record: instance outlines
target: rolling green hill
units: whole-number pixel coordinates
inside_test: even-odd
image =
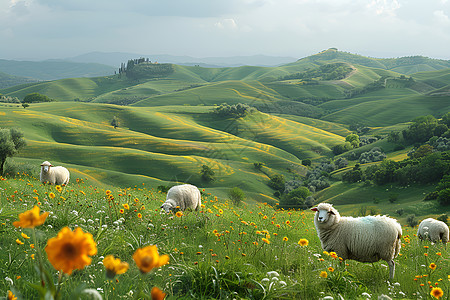
[[[20,126],[29,145],[19,154],[18,161],[33,163],[46,160],[67,165],[76,176],[85,176],[99,183],[128,184],[136,180],[154,185],[185,181],[215,189],[218,195],[225,195],[228,188],[239,186],[257,200],[271,199],[274,191],[267,186],[270,176],[280,173],[289,179],[293,178],[292,169],[301,176],[307,172],[301,160],[311,159],[315,163],[333,158],[332,147],[343,143],[350,132],[349,125],[357,124],[371,127],[371,134],[387,135],[390,131],[407,127],[406,123],[419,116],[430,114],[438,117],[450,110],[450,71],[447,61],[416,57],[396,59],[374,59],[330,49],[290,64],[277,67],[204,68],[199,66],[189,66],[146,64],[138,65],[133,76],[122,74],[101,77],[64,79],[19,85],[0,90],[3,95],[21,98],[36,91],[57,101],[49,103],[33,104],[25,109],[18,105],[0,105],[0,127]],[[241,118],[224,118],[212,113],[213,109],[224,102],[230,105],[241,103],[254,107],[258,110]],[[216,172],[216,181],[211,183],[202,182],[199,172],[203,164],[209,166]],[[396,159],[405,158],[405,150],[387,155]],[[119,127],[115,129],[110,125],[114,116],[119,122]],[[261,171],[255,168],[254,163],[264,163]],[[329,188],[329,193],[333,193],[343,186]],[[335,75],[326,74],[327,70],[339,70]],[[394,145],[387,145],[386,150],[393,151]],[[404,76],[418,70],[427,71]],[[322,197],[330,197],[326,191]],[[342,194],[347,197],[351,191]]]

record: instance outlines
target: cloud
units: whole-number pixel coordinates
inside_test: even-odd
[[[234,30],[238,28],[238,27],[234,19],[224,19],[214,24],[217,28],[222,29],[230,29]]]
[[[395,16],[396,14],[396,10],[400,8],[400,3],[396,0],[373,0],[372,2],[367,5],[369,9],[373,9],[377,15]]]
[[[436,21],[441,24],[446,25],[450,24],[450,21],[448,16],[441,10],[436,10],[438,11],[434,11],[433,15],[434,15]]]

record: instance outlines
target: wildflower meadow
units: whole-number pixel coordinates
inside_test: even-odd
[[[202,207],[200,211],[180,211],[170,214],[162,213],[160,207],[166,196],[154,187],[139,184],[130,188],[99,187],[91,185],[87,179],[76,179],[67,186],[42,185],[35,177],[20,173],[14,179],[0,178],[0,298],[13,299],[257,299],[374,299],[383,294],[395,299],[447,299],[450,292],[449,250],[445,245],[419,241],[416,236],[417,228],[403,227],[402,248],[396,262],[395,280],[390,281],[384,260],[373,264],[341,259],[335,252],[323,252],[315,230],[312,211],[278,210],[266,203],[244,202],[235,207],[228,199],[219,199],[202,188]]]

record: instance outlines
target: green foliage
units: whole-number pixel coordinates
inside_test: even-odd
[[[280,80],[284,80],[301,79],[305,81],[318,80],[338,80],[343,79],[353,70],[352,67],[345,63],[333,63],[329,64],[325,64],[316,68],[308,70],[303,72],[297,73],[292,74],[281,77]]]
[[[418,225],[418,221],[415,215],[413,214],[411,214],[407,216],[406,221],[409,226],[413,228]]]
[[[307,166],[311,166],[312,162],[310,159],[305,159],[303,160],[302,161],[302,165]]]
[[[124,72],[128,78],[135,80],[137,79],[152,78],[157,78],[166,77],[174,72],[174,68],[172,64],[165,63],[167,64],[152,63],[148,59],[140,58],[141,59],[129,60],[125,69],[121,68],[118,73]]]
[[[361,153],[360,157],[359,158],[359,162],[363,164],[373,162],[381,161],[386,158],[386,154],[378,147],[374,147],[369,151]]]
[[[448,225],[448,216],[447,214],[444,214],[440,215],[438,218],[437,216],[437,220],[441,221]]]
[[[22,103],[33,103],[50,102],[55,100],[50,99],[48,96],[37,93],[32,93],[27,95],[26,95],[23,100]]]
[[[284,176],[279,174],[274,174],[276,175],[271,176],[269,181],[268,184],[271,188],[282,193],[284,191],[285,185],[285,181]]]
[[[234,187],[228,191],[228,195],[229,197],[232,201],[234,205],[239,206],[241,203],[245,198],[245,193],[240,188],[236,187]]]
[[[215,176],[214,178],[215,173],[210,167],[206,165],[202,165],[202,168],[200,172],[201,176],[201,178],[203,181],[208,183],[211,182],[215,181]]]
[[[215,108],[214,107],[213,113],[216,114],[221,117],[226,117],[239,118],[244,117],[248,114],[255,110],[255,109],[246,104],[239,103],[234,105],[231,105],[224,103],[219,106]]]
[[[389,193],[389,197],[388,199],[390,203],[393,203],[397,201],[399,197],[399,194],[395,193],[391,193],[390,195]]]
[[[356,164],[351,171],[349,171],[343,174],[342,179],[342,181],[352,183],[359,182],[363,180],[364,179],[364,175],[363,172],[360,167],[360,164]]]
[[[346,152],[352,150],[353,147],[352,147],[351,143],[347,142],[345,143],[336,145],[332,147],[333,154],[338,155]]]
[[[360,140],[358,135],[356,134],[351,134],[346,136],[345,141],[350,143],[353,149],[354,148],[358,148],[360,143]]]
[[[264,163],[260,162],[255,162],[254,165],[255,169],[260,170],[262,170],[262,168],[264,165]]]
[[[306,201],[307,197],[311,195],[311,193],[307,187],[302,186],[295,189],[286,194],[283,195],[280,200],[279,206],[280,208],[289,209],[289,208],[296,209],[305,209],[307,208]]]
[[[431,145],[425,144],[423,145],[421,145],[412,155],[413,158],[419,158],[427,156],[433,153],[433,148]]]
[[[412,144],[415,143],[422,143],[428,141],[433,135],[434,131],[438,124],[438,120],[431,115],[426,115],[428,116],[423,116],[415,118],[412,122],[413,122],[408,128],[402,132],[405,140]]]
[[[114,119],[112,119],[110,124],[115,128],[119,127],[119,123],[120,124],[118,119],[115,115],[113,118]]]
[[[440,205],[445,206],[446,206],[450,205],[450,188],[445,188],[447,189],[440,190],[438,193],[438,197],[437,199]]]
[[[23,133],[17,129],[13,128],[8,129],[4,128],[0,128],[0,175],[4,175],[4,166],[7,158],[15,155],[21,148],[25,147],[26,143],[23,137]]]

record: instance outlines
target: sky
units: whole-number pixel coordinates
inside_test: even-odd
[[[105,52],[125,52],[150,55],[155,54],[184,55],[196,57],[218,57],[262,55],[302,58],[332,47],[351,53],[380,58],[420,55],[442,59],[450,59],[450,0],[206,0],[0,0],[0,59],[32,60],[61,59],[96,51]]]

